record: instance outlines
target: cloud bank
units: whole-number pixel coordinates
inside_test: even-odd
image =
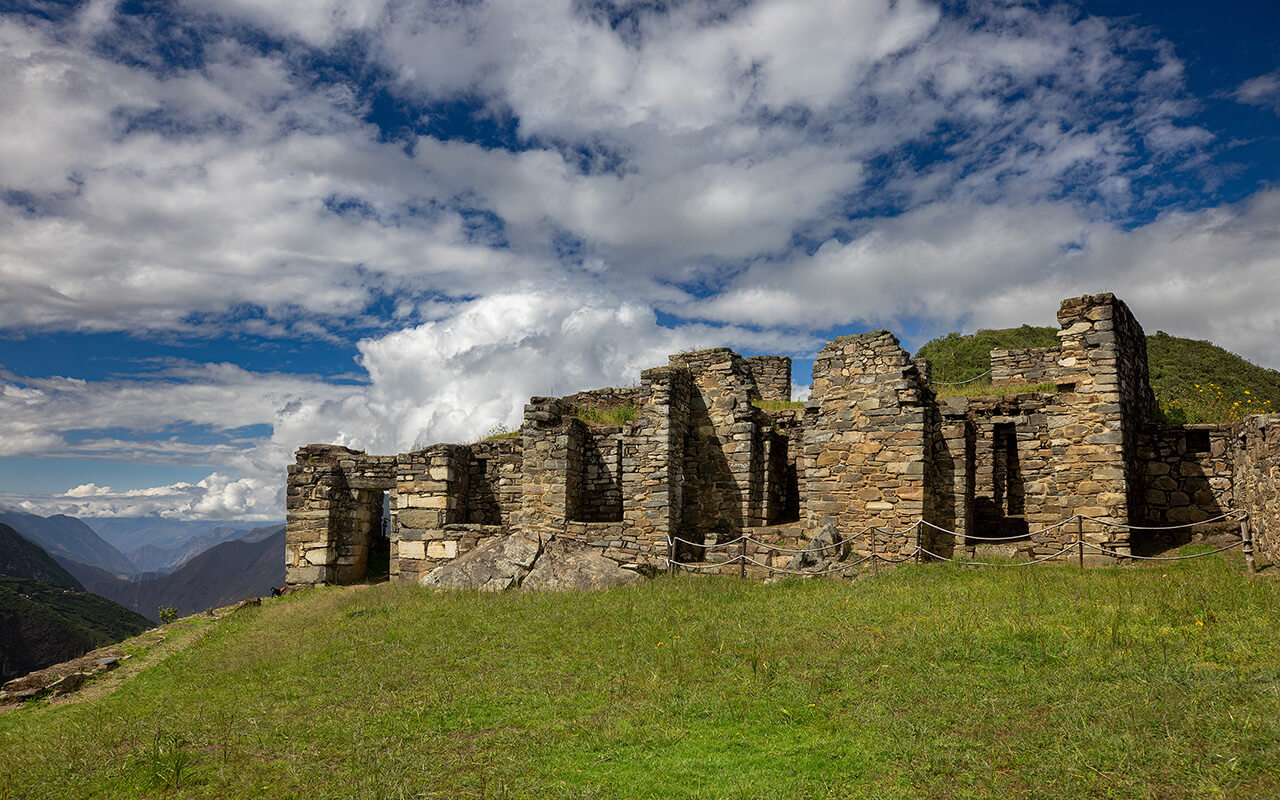
[[[41,509],[264,518],[281,513],[282,469],[296,445],[329,440],[383,453],[430,441],[475,439],[494,424],[515,424],[526,396],[628,382],[669,353],[699,345],[810,355],[824,331],[907,325],[924,332],[1051,320],[1058,298],[1105,289],[1120,293],[1149,327],[1210,339],[1263,363],[1280,364],[1277,241],[1280,194],[1272,188],[1230,205],[1213,198],[1222,138],[1199,121],[1180,54],[1153,30],[1060,7],[980,2],[957,8],[919,0],[618,2],[280,2],[184,0],[159,13],[135,14],[114,2],[87,2],[63,17],[0,15],[0,115],[20,122],[0,129],[0,327],[13,334],[123,331],[142,336],[357,339],[362,384],[220,364],[181,364],[108,381],[2,376],[0,444],[5,453],[210,465],[205,482],[114,491],[105,479],[52,498],[18,498]],[[1271,108],[1275,74],[1240,84],[1234,100]],[[218,433],[213,444],[187,434],[193,428]],[[270,436],[236,433],[269,424]]]

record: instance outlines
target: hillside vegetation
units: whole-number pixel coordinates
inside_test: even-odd
[[[90,650],[133,636],[151,627],[151,622],[114,602],[82,591],[18,578],[0,577],[0,682],[79,656]]]
[[[1150,378],[1157,401],[1159,419],[1169,422],[1186,423],[1226,422],[1255,413],[1280,410],[1280,372],[1258,366],[1206,341],[1187,339],[1159,332],[1146,338]],[[979,331],[972,335],[949,334],[926,343],[915,355],[931,362],[935,384],[968,380],[989,370],[989,350],[1053,346],[1058,345],[1057,328],[1025,326],[1018,328]],[[956,389],[957,393],[984,393],[984,382],[979,380],[966,389]],[[941,393],[951,391],[940,386]]]
[[[38,545],[22,536],[8,525],[0,524],[0,683],[38,669],[79,656],[91,649],[134,635],[151,626],[147,620],[111,601],[86,593],[83,586]]]
[[[1066,566],[979,572],[948,564],[910,565],[856,582],[798,581],[768,585],[725,578],[670,578],[598,593],[476,595],[387,585],[304,591],[217,621],[195,645],[136,675],[112,694],[88,702],[0,713],[0,796],[31,798],[889,798],[1273,798],[1280,795],[1280,649],[1275,647],[1274,621],[1280,613],[1280,582],[1244,578],[1239,564],[1214,557],[1153,568],[1078,569]]]

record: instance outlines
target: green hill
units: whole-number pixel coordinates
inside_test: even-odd
[[[153,624],[145,618],[107,599],[73,589],[24,579],[0,577],[0,682],[79,656],[90,650],[125,639],[150,628]]]
[[[45,551],[6,525],[0,523],[0,683],[38,669],[76,657],[92,649],[127,638],[151,627],[151,623],[143,617],[112,601],[85,592],[83,586]]]
[[[1147,568],[1080,569],[1066,565],[980,572],[950,564],[908,565],[857,581],[740,582],[732,578],[672,577],[599,593],[438,593],[407,585],[307,590],[217,619],[192,617],[169,630],[168,646],[189,626],[205,630],[191,645],[132,674],[114,693],[56,707],[30,706],[0,714],[0,797],[63,798],[767,798],[1272,798],[1280,795],[1280,649],[1274,646],[1280,582],[1247,578],[1235,554]]]
[[[1157,399],[1159,418],[1165,421],[1185,423],[1225,422],[1256,413],[1280,409],[1280,372],[1258,366],[1206,341],[1187,339],[1159,332],[1146,338],[1151,383]],[[989,350],[1052,346],[1058,345],[1057,328],[1025,326],[1018,328],[979,331],[972,335],[949,334],[926,343],[915,355],[930,360],[935,383],[964,381],[980,375],[989,369]]]

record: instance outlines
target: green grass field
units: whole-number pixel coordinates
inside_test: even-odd
[[[1280,796],[1280,581],[1241,576],[1239,563],[1211,557],[1164,567],[1088,569],[1059,566],[980,571],[948,565],[910,565],[855,582],[795,581],[766,585],[727,578],[669,578],[597,594],[444,594],[391,586],[306,591],[220,620],[197,643],[135,676],[109,697],[61,706],[36,706],[0,714],[0,798],[156,797],[331,798],[1272,798]]]

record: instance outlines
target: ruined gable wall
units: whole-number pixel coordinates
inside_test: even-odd
[[[815,534],[825,525],[834,525],[840,535],[850,536],[869,524],[904,533],[880,537],[889,552],[910,552],[915,546],[914,524],[925,515],[925,474],[933,432],[926,430],[926,399],[917,368],[892,334],[882,331],[837,338],[826,346],[815,361],[811,404],[817,406],[812,424],[805,429],[805,491],[802,499],[807,526]],[[854,549],[865,550],[866,538],[856,541]]]
[[[1073,511],[1115,523],[1135,523],[1141,520],[1142,475],[1137,454],[1140,426],[1149,416],[1154,400],[1147,381],[1145,340],[1139,325],[1123,303],[1108,293],[1063,300],[1059,312],[1063,372],[1056,380],[1065,388],[1061,400],[1070,418],[1054,438],[1055,474],[1060,490],[1077,504]],[[1084,524],[1087,539],[1128,552],[1129,532],[1086,520]]]

